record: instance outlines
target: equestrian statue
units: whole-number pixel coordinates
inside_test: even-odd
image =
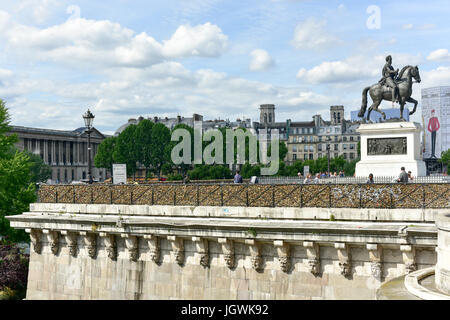
[[[374,110],[382,114],[384,120],[386,120],[386,115],[381,109],[377,109],[383,100],[391,101],[393,106],[395,101],[400,104],[400,120],[404,120],[403,115],[404,106],[407,102],[414,103],[414,109],[408,113],[411,115],[415,112],[418,104],[416,100],[411,97],[412,93],[413,78],[417,83],[421,82],[418,66],[405,66],[400,72],[392,67],[392,58],[390,55],[386,57],[386,63],[383,68],[382,73],[383,78],[377,83],[364,89],[362,96],[362,105],[358,116],[363,118],[367,107],[367,92],[369,92],[373,102],[368,110],[367,121],[370,121],[370,113]]]

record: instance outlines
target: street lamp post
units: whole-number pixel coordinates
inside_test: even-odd
[[[88,174],[89,184],[93,183],[92,173],[91,154],[91,150],[90,135],[92,131],[91,129],[92,127],[93,121],[95,117],[90,111],[89,108],[86,113],[83,116],[84,121],[85,123],[85,127],[88,129],[86,130],[88,137]]]
[[[327,137],[327,143],[326,147],[327,153],[328,171],[328,175],[330,176],[330,137]]]

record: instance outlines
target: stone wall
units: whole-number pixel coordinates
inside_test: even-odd
[[[26,229],[31,234],[32,244],[27,299],[375,299],[376,291],[381,283],[417,269],[436,265],[436,229],[433,218],[443,209],[356,209],[209,207],[86,204],[36,203],[31,205],[30,211],[21,215],[8,217],[13,227]],[[361,211],[356,220],[351,220],[351,210]],[[339,218],[329,220],[330,214]],[[382,222],[377,217],[389,220]]]

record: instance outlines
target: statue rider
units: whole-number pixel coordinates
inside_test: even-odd
[[[396,71],[392,66],[392,58],[389,54],[386,58],[386,63],[383,68],[382,72],[383,78],[379,81],[381,82],[385,82],[385,83],[388,87],[392,88],[392,104],[399,101],[399,97],[398,88],[397,84],[395,82],[395,78],[399,72],[398,68]]]

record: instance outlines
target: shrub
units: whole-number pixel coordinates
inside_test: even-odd
[[[20,300],[25,298],[28,273],[29,255],[24,253],[16,244],[11,243],[6,240],[0,240],[0,300]]]

